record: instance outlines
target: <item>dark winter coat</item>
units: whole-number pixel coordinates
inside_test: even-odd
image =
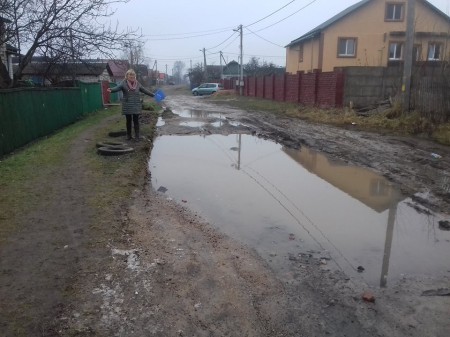
[[[126,115],[133,114],[140,114],[142,109],[142,105],[140,97],[140,92],[141,92],[152,97],[155,95],[153,93],[146,89],[138,82],[135,90],[130,90],[126,80],[123,80],[117,87],[111,88],[111,92],[117,92],[121,90],[123,92],[122,107],[122,114]]]

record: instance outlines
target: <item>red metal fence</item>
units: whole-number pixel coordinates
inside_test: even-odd
[[[279,101],[291,102],[309,106],[316,106],[322,108],[342,107],[344,100],[344,73],[340,72],[306,73],[299,72],[296,74],[285,74],[254,77],[244,77],[244,88],[243,92],[245,96],[255,97]],[[237,89],[236,83],[238,78],[223,79],[224,89]]]

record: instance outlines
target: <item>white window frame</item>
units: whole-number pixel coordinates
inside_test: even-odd
[[[404,21],[405,5],[404,3],[386,3],[385,20],[388,21]],[[389,9],[392,8],[392,17],[388,16],[390,12]]]
[[[403,60],[404,48],[404,43],[402,42],[390,42],[389,47],[389,53],[388,58],[390,61],[394,61]],[[394,47],[393,56],[392,55],[391,50],[392,52],[392,47]],[[398,50],[400,48],[400,54],[398,57]]]
[[[337,56],[340,57],[346,58],[351,57],[356,57],[357,41],[357,39],[353,37],[341,37],[339,38],[338,39],[338,47]],[[341,52],[341,45],[342,47],[344,43],[345,44],[344,48],[346,52],[342,53]],[[350,47],[353,47],[353,51],[351,52],[348,50],[352,48]],[[352,42],[352,45],[349,45],[350,42]]]
[[[439,61],[441,60],[442,46],[440,43],[436,43],[432,42],[433,43],[429,43],[428,49],[427,60],[430,61]],[[437,56],[436,54],[437,52]]]

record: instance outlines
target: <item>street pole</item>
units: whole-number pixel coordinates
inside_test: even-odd
[[[220,56],[220,62],[221,76],[221,80],[223,80],[223,72],[222,57],[222,52],[221,50],[219,54]]]
[[[239,27],[240,31],[240,77],[239,81],[240,95],[241,97],[243,94],[243,28],[242,23]]]
[[[240,25],[239,25],[237,29],[233,29],[233,31],[239,31],[240,33],[240,67],[239,86],[240,94],[242,97],[243,93],[243,28],[242,24]]]
[[[206,49],[204,48],[201,50],[199,50],[203,52],[204,62],[204,82],[208,81],[207,80],[207,71],[206,56]]]
[[[403,79],[402,84],[403,106],[403,112],[409,112],[410,110],[411,83],[411,78],[413,58],[414,41],[415,29],[414,25],[415,17],[415,0],[409,0],[407,3],[407,17],[406,36],[405,49],[404,60]]]

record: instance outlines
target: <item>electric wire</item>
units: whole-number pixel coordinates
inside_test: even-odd
[[[247,27],[249,27],[264,20],[269,17],[278,12],[292,3],[296,1],[297,0],[293,0],[291,1],[282,7],[268,15],[246,26]]]
[[[170,36],[189,35],[196,35],[202,33],[212,33],[216,32],[217,33],[221,32],[228,31],[234,28],[235,27],[226,27],[222,28],[219,28],[210,30],[200,31],[190,32],[182,33],[178,33],[158,34],[147,34],[143,36],[150,37],[155,37]]]
[[[234,27],[229,27],[227,28],[222,28],[211,30],[183,33],[164,34],[152,35],[144,35],[147,37],[172,36],[176,37],[162,38],[151,38],[147,41],[162,41],[177,40],[194,38],[218,34],[225,32]],[[270,17],[276,13],[280,11],[297,0],[292,0],[286,4],[275,11],[256,21],[248,25],[244,26],[247,29],[253,34],[265,41],[278,47],[284,48],[284,47],[266,39],[248,28]],[[307,4],[291,14],[284,18],[270,25],[256,31],[258,32],[274,26],[275,25],[285,20],[301,11],[312,4],[318,0],[313,0]],[[237,32],[235,32],[219,44],[213,47],[208,48],[208,50],[214,49],[220,46],[230,39]],[[237,37],[226,46],[222,49],[224,50],[230,46],[239,36],[238,34]],[[178,36],[181,35],[189,35],[191,34],[195,34],[190,36]],[[251,55],[254,56],[264,57],[265,56],[259,55]],[[175,59],[163,59],[166,60],[177,60]],[[275,56],[280,58],[283,56]],[[185,59],[192,59],[186,57]]]
[[[237,34],[237,32],[233,32],[229,37],[222,42],[217,45],[213,47],[208,48],[205,50],[209,50],[214,49],[220,46],[230,39],[236,34]]]
[[[280,47],[284,49],[284,46],[282,46],[273,42],[270,41],[259,35],[248,28],[247,27],[243,27],[245,28],[251,32],[251,34],[255,35],[261,39],[278,47]]]
[[[329,243],[339,254],[350,266],[353,270],[357,270],[353,265],[345,256],[333,243],[327,236],[304,212],[277,187],[266,178],[253,168],[246,166],[247,167],[258,175],[270,185],[277,191],[301,214]],[[297,222],[302,225],[302,227],[315,239],[312,235],[301,223],[302,222],[293,215],[286,207],[286,209]],[[323,250],[325,250],[320,243],[318,243]],[[343,269],[338,265],[341,270]],[[285,207],[284,205],[281,206]]]
[[[328,251],[322,244],[315,236],[289,208],[273,193],[266,187],[256,178],[251,174],[243,168],[239,170],[246,175],[251,179],[270,195],[274,199],[305,231],[316,243],[323,251]],[[253,171],[263,179],[277,191],[303,215],[308,221],[336,250],[339,254],[349,265],[355,272],[357,270],[353,265],[345,256],[318,227],[310,218],[281,191],[272,183],[258,172],[252,168],[247,165],[244,167],[246,167]],[[231,161],[233,165],[237,165],[234,159],[218,144],[208,137],[205,137],[217,147],[226,155]],[[340,270],[345,273],[343,268],[334,258],[333,261]]]
[[[190,36],[184,36],[168,38],[155,38],[147,39],[147,41],[161,41],[178,40],[185,39],[194,38],[212,35],[220,34],[224,32],[229,31],[229,29],[225,29],[227,30],[224,30],[212,33],[199,34]]]
[[[279,23],[291,17],[299,12],[303,10],[309,6],[319,0],[314,0],[310,2],[309,3],[302,7],[298,10],[294,12],[288,16],[272,24],[261,29],[257,30],[257,32],[264,30],[278,24]]]

